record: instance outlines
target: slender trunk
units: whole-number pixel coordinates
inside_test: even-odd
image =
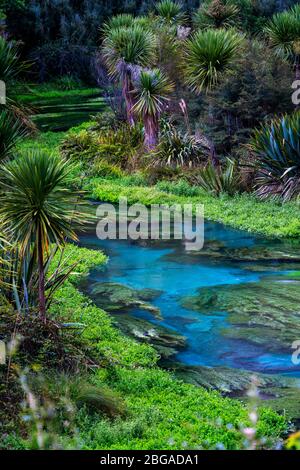
[[[300,81],[300,55],[297,54],[295,58],[295,81],[298,82]],[[297,105],[298,99],[296,99],[295,105],[295,109],[298,111],[300,109],[300,105],[298,103]]]
[[[156,117],[150,116],[148,115],[144,117],[144,126],[145,132],[144,145],[146,150],[151,151],[157,146],[158,142],[159,127],[158,120]]]
[[[296,80],[300,80],[300,56],[298,55],[297,54],[295,61],[295,78]]]
[[[41,233],[41,229],[39,229],[37,244],[38,248],[38,269],[39,277],[38,284],[39,306],[39,310],[40,316],[43,322],[46,323],[46,308],[45,287],[45,283],[44,260],[44,255],[43,250]]]
[[[217,154],[214,146],[212,146],[210,150],[211,158],[212,163],[214,167],[219,167],[220,165],[220,160]]]
[[[135,120],[133,111],[132,111],[134,104],[133,92],[134,88],[132,84],[130,71],[126,71],[125,74],[123,82],[123,96],[125,101],[127,118],[128,122],[131,127],[134,127],[135,124]]]

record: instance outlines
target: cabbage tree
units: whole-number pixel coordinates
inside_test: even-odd
[[[142,71],[141,72],[137,81],[135,90],[136,100],[137,100],[132,110],[142,117],[144,123],[145,137],[144,143],[146,149],[150,150],[156,147],[158,141],[159,127],[159,118],[166,107],[169,99],[169,94],[173,91],[174,87],[172,83],[168,79],[159,69]]]
[[[76,234],[72,227],[72,221],[76,222],[81,220],[80,216],[74,209],[78,197],[69,187],[69,174],[72,166],[58,156],[52,156],[45,152],[32,151],[6,163],[0,169],[1,192],[0,197],[0,217],[12,236],[12,240],[18,245],[21,259],[26,259],[29,252],[33,252],[33,256],[37,266],[38,276],[38,288],[39,312],[42,320],[46,322],[45,267],[46,254],[48,254],[52,244],[61,247],[65,244],[66,239],[76,240]]]
[[[270,45],[276,50],[277,54],[286,59],[292,64],[295,69],[296,80],[300,80],[300,6],[299,4],[288,10],[274,15],[265,29],[265,31],[269,37]]]
[[[128,122],[133,126],[135,123],[133,110],[134,102],[134,88],[133,81],[141,67],[149,67],[153,62],[155,57],[156,45],[156,41],[155,37],[149,30],[145,29],[139,25],[135,25],[131,27],[122,27],[110,29],[106,34],[103,42],[102,53],[110,75],[113,79],[121,81],[122,87],[122,92],[125,102]]]

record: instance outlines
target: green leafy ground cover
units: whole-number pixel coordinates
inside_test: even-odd
[[[187,185],[184,189],[180,183],[167,183],[162,186],[151,187],[141,186],[123,186],[122,180],[106,181],[95,179],[88,183],[87,187],[93,200],[117,202],[120,197],[126,197],[129,203],[139,202],[146,205],[155,204],[178,204],[199,203],[204,205],[205,218],[231,226],[235,228],[274,237],[300,237],[300,209],[297,201],[283,204],[274,201],[264,202],[258,201],[253,195],[243,194],[232,197],[224,195],[218,198],[199,190],[193,192]]]
[[[78,282],[87,274],[90,269],[106,262],[105,256],[101,253],[73,246],[69,246],[66,254],[70,262],[80,261],[76,270],[79,274],[75,275],[61,288],[56,297],[57,302],[52,308],[52,315],[86,324],[82,337],[99,358],[102,367],[90,374],[90,379],[93,384],[100,387],[107,386],[124,400],[126,412],[124,416],[110,420],[96,413],[91,414],[85,409],[80,409],[77,418],[81,448],[94,449],[150,449],[211,448],[222,446],[228,449],[240,448],[244,439],[239,427],[248,423],[248,411],[240,402],[226,398],[215,392],[184,383],[168,372],[157,367],[158,355],[150,345],[139,343],[125,336],[115,327],[107,314],[95,305],[78,290]],[[258,430],[259,435],[276,439],[286,428],[285,418],[278,415],[270,409],[261,409]],[[65,446],[73,444],[65,437]]]

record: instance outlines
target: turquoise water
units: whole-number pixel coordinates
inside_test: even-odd
[[[129,314],[163,326],[186,337],[186,348],[175,355],[174,359],[188,365],[223,366],[261,372],[300,375],[300,366],[292,365],[290,352],[285,351],[278,353],[271,352],[267,347],[258,345],[244,339],[233,339],[222,335],[223,329],[236,327],[228,323],[226,313],[217,311],[209,314],[183,308],[181,304],[182,298],[195,295],[198,288],[261,282],[262,278],[287,271],[286,265],[282,270],[280,263],[275,260],[257,263],[249,270],[249,262],[216,256],[219,251],[215,249],[200,257],[185,251],[180,241],[156,242],[99,241],[95,235],[89,233],[81,236],[81,245],[91,248],[103,250],[110,258],[108,265],[104,270],[93,270],[90,275],[89,284],[108,282],[115,282],[137,289],[151,288],[161,292],[152,303],[161,310],[162,319],[158,319],[150,312],[136,308],[131,309]],[[279,242],[273,242],[213,223],[206,223],[204,250],[212,244],[219,243],[223,251],[229,252],[239,249],[263,249],[271,247],[275,250],[291,249],[290,245]]]

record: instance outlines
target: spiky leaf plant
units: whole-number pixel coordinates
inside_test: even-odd
[[[257,194],[262,198],[266,198],[272,196],[276,196],[281,198],[285,201],[289,200],[296,196],[300,193],[300,112],[297,112],[290,116],[285,116],[279,119],[275,119],[271,124],[265,124],[259,129],[255,131],[249,147],[257,157],[257,166],[256,189]]]
[[[174,87],[167,77],[159,69],[155,69],[141,72],[136,84],[135,93],[137,102],[132,109],[143,119],[145,132],[145,147],[149,150],[155,148],[157,144],[159,131],[159,119],[162,113],[165,109],[169,99],[168,95],[173,91]]]
[[[106,22],[102,28],[102,32],[103,30],[104,34],[107,33],[112,30],[115,29],[124,28],[122,27],[128,28],[132,27],[134,23],[134,17],[130,14],[123,13],[125,14],[121,14],[111,17],[108,22]]]
[[[23,126],[34,131],[35,127],[30,118],[30,109],[26,109],[19,101],[13,92],[13,83],[19,76],[23,72],[29,67],[29,63],[21,61],[19,48],[15,43],[7,41],[5,38],[0,35],[0,80],[4,82],[6,90],[6,105],[0,104],[0,108],[4,110],[4,107],[9,110],[11,114],[15,117],[15,121],[21,122]]]
[[[265,31],[269,38],[270,44],[280,56],[285,58],[291,62],[295,66],[296,74],[296,78],[300,78],[300,24],[300,4],[297,4],[289,10],[274,15],[265,29]]]
[[[239,10],[238,6],[233,3],[229,0],[208,0],[202,3],[198,11],[194,15],[193,20],[195,27],[200,29],[211,28],[226,28],[236,26],[238,20],[239,14]]]
[[[241,182],[241,178],[237,168],[237,165],[235,161],[227,158],[224,167],[220,166],[215,166],[210,160],[206,166],[199,171],[195,176],[194,182],[206,191],[216,196],[218,196],[224,193],[231,195],[233,195],[239,191],[240,186]]]
[[[103,42],[102,52],[104,60],[108,68],[109,73],[112,78],[120,80],[122,84],[122,91],[126,106],[128,120],[131,125],[134,125],[134,119],[132,109],[134,104],[133,95],[133,80],[140,67],[149,67],[153,62],[155,57],[156,45],[156,41],[155,37],[150,31],[145,29],[139,25],[135,25],[130,28],[123,27],[109,30],[107,33]]]
[[[0,36],[0,80],[2,80],[6,83],[17,78],[20,73],[26,68],[27,64],[20,60],[20,55],[18,46],[12,42],[8,42],[4,37]]]
[[[13,241],[18,244],[21,258],[26,258],[32,249],[37,263],[37,268],[39,275],[39,308],[42,319],[46,320],[45,271],[45,254],[49,253],[52,242],[61,247],[65,244],[66,238],[73,239],[77,238],[76,234],[72,227],[72,222],[76,223],[82,220],[80,215],[75,209],[79,197],[69,188],[69,176],[72,166],[66,161],[57,156],[52,156],[47,153],[34,151],[25,154],[4,164],[0,170],[1,191],[0,196],[0,216],[7,228],[12,233]]]
[[[10,156],[15,147],[20,140],[28,134],[19,121],[15,119],[11,113],[4,109],[5,110],[0,110],[0,161]]]
[[[152,162],[153,166],[169,166],[172,168],[184,167],[188,168],[200,166],[202,164],[206,161],[208,156],[207,149],[193,136],[188,133],[183,133],[170,124],[165,126],[162,132],[161,138],[156,150],[153,154],[153,160]]]
[[[170,25],[178,26],[184,22],[185,16],[182,10],[182,5],[176,1],[168,0],[163,0],[155,5],[159,19],[164,23]]]
[[[218,29],[220,30],[208,29],[209,30],[197,32],[186,44],[186,82],[192,90],[198,93],[204,90],[208,91],[218,84],[221,78],[231,69],[243,43],[244,36],[231,30]]]

